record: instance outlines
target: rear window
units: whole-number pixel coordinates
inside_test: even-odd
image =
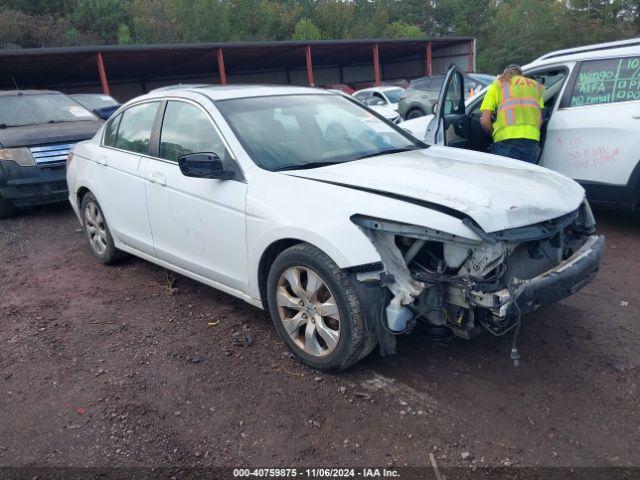
[[[636,100],[640,100],[640,57],[626,57],[586,61],[581,63],[569,100],[570,107],[621,102]]]
[[[13,127],[63,122],[72,122],[98,120],[95,115],[64,94],[58,93],[31,94],[0,96],[0,125],[6,127]]]
[[[107,123],[105,127],[105,131],[103,139],[103,145],[112,147],[115,146],[118,128],[122,116],[121,114],[116,117],[112,119]]]

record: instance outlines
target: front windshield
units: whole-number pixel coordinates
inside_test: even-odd
[[[290,95],[233,99],[215,102],[218,108],[256,164],[271,171],[301,168],[310,168],[329,164],[346,162],[387,153],[418,149],[424,146],[395,126],[340,95],[313,94],[309,95]]]
[[[0,96],[0,126],[7,127],[63,122],[70,122],[96,120],[95,116],[85,108],[65,95],[57,93],[49,94],[31,94]]]
[[[404,90],[402,88],[399,88],[395,89],[387,90],[384,92],[390,103],[399,103],[402,94]]]
[[[118,102],[110,96],[106,95],[88,94],[77,94],[71,96],[72,98],[85,107],[91,110],[100,109],[107,107],[119,106]]]

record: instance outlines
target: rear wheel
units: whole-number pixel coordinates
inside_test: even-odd
[[[267,281],[269,310],[277,332],[297,358],[304,364],[320,370],[346,369],[370,352],[373,343],[367,341],[369,334],[358,298],[346,274],[323,252],[308,244],[300,244],[287,249],[279,255],[271,267]]]
[[[15,206],[11,202],[0,195],[0,218],[6,218],[11,216],[15,214],[17,210]]]
[[[122,253],[115,248],[114,242],[107,223],[102,211],[96,199],[91,193],[87,193],[83,198],[81,204],[81,212],[84,232],[87,239],[89,248],[92,254],[102,263],[109,264],[121,258]]]
[[[408,119],[412,119],[421,117],[426,115],[424,111],[418,108],[413,108],[415,109],[410,110],[406,118]]]

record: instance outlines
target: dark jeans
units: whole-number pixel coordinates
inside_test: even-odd
[[[492,149],[493,154],[504,156],[534,164],[537,164],[539,152],[539,142],[531,139],[510,139],[495,143],[494,142]]]

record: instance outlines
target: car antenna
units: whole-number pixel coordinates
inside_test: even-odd
[[[19,96],[22,96],[23,94],[16,80],[15,81],[15,77],[11,76],[11,79],[15,86]]]

